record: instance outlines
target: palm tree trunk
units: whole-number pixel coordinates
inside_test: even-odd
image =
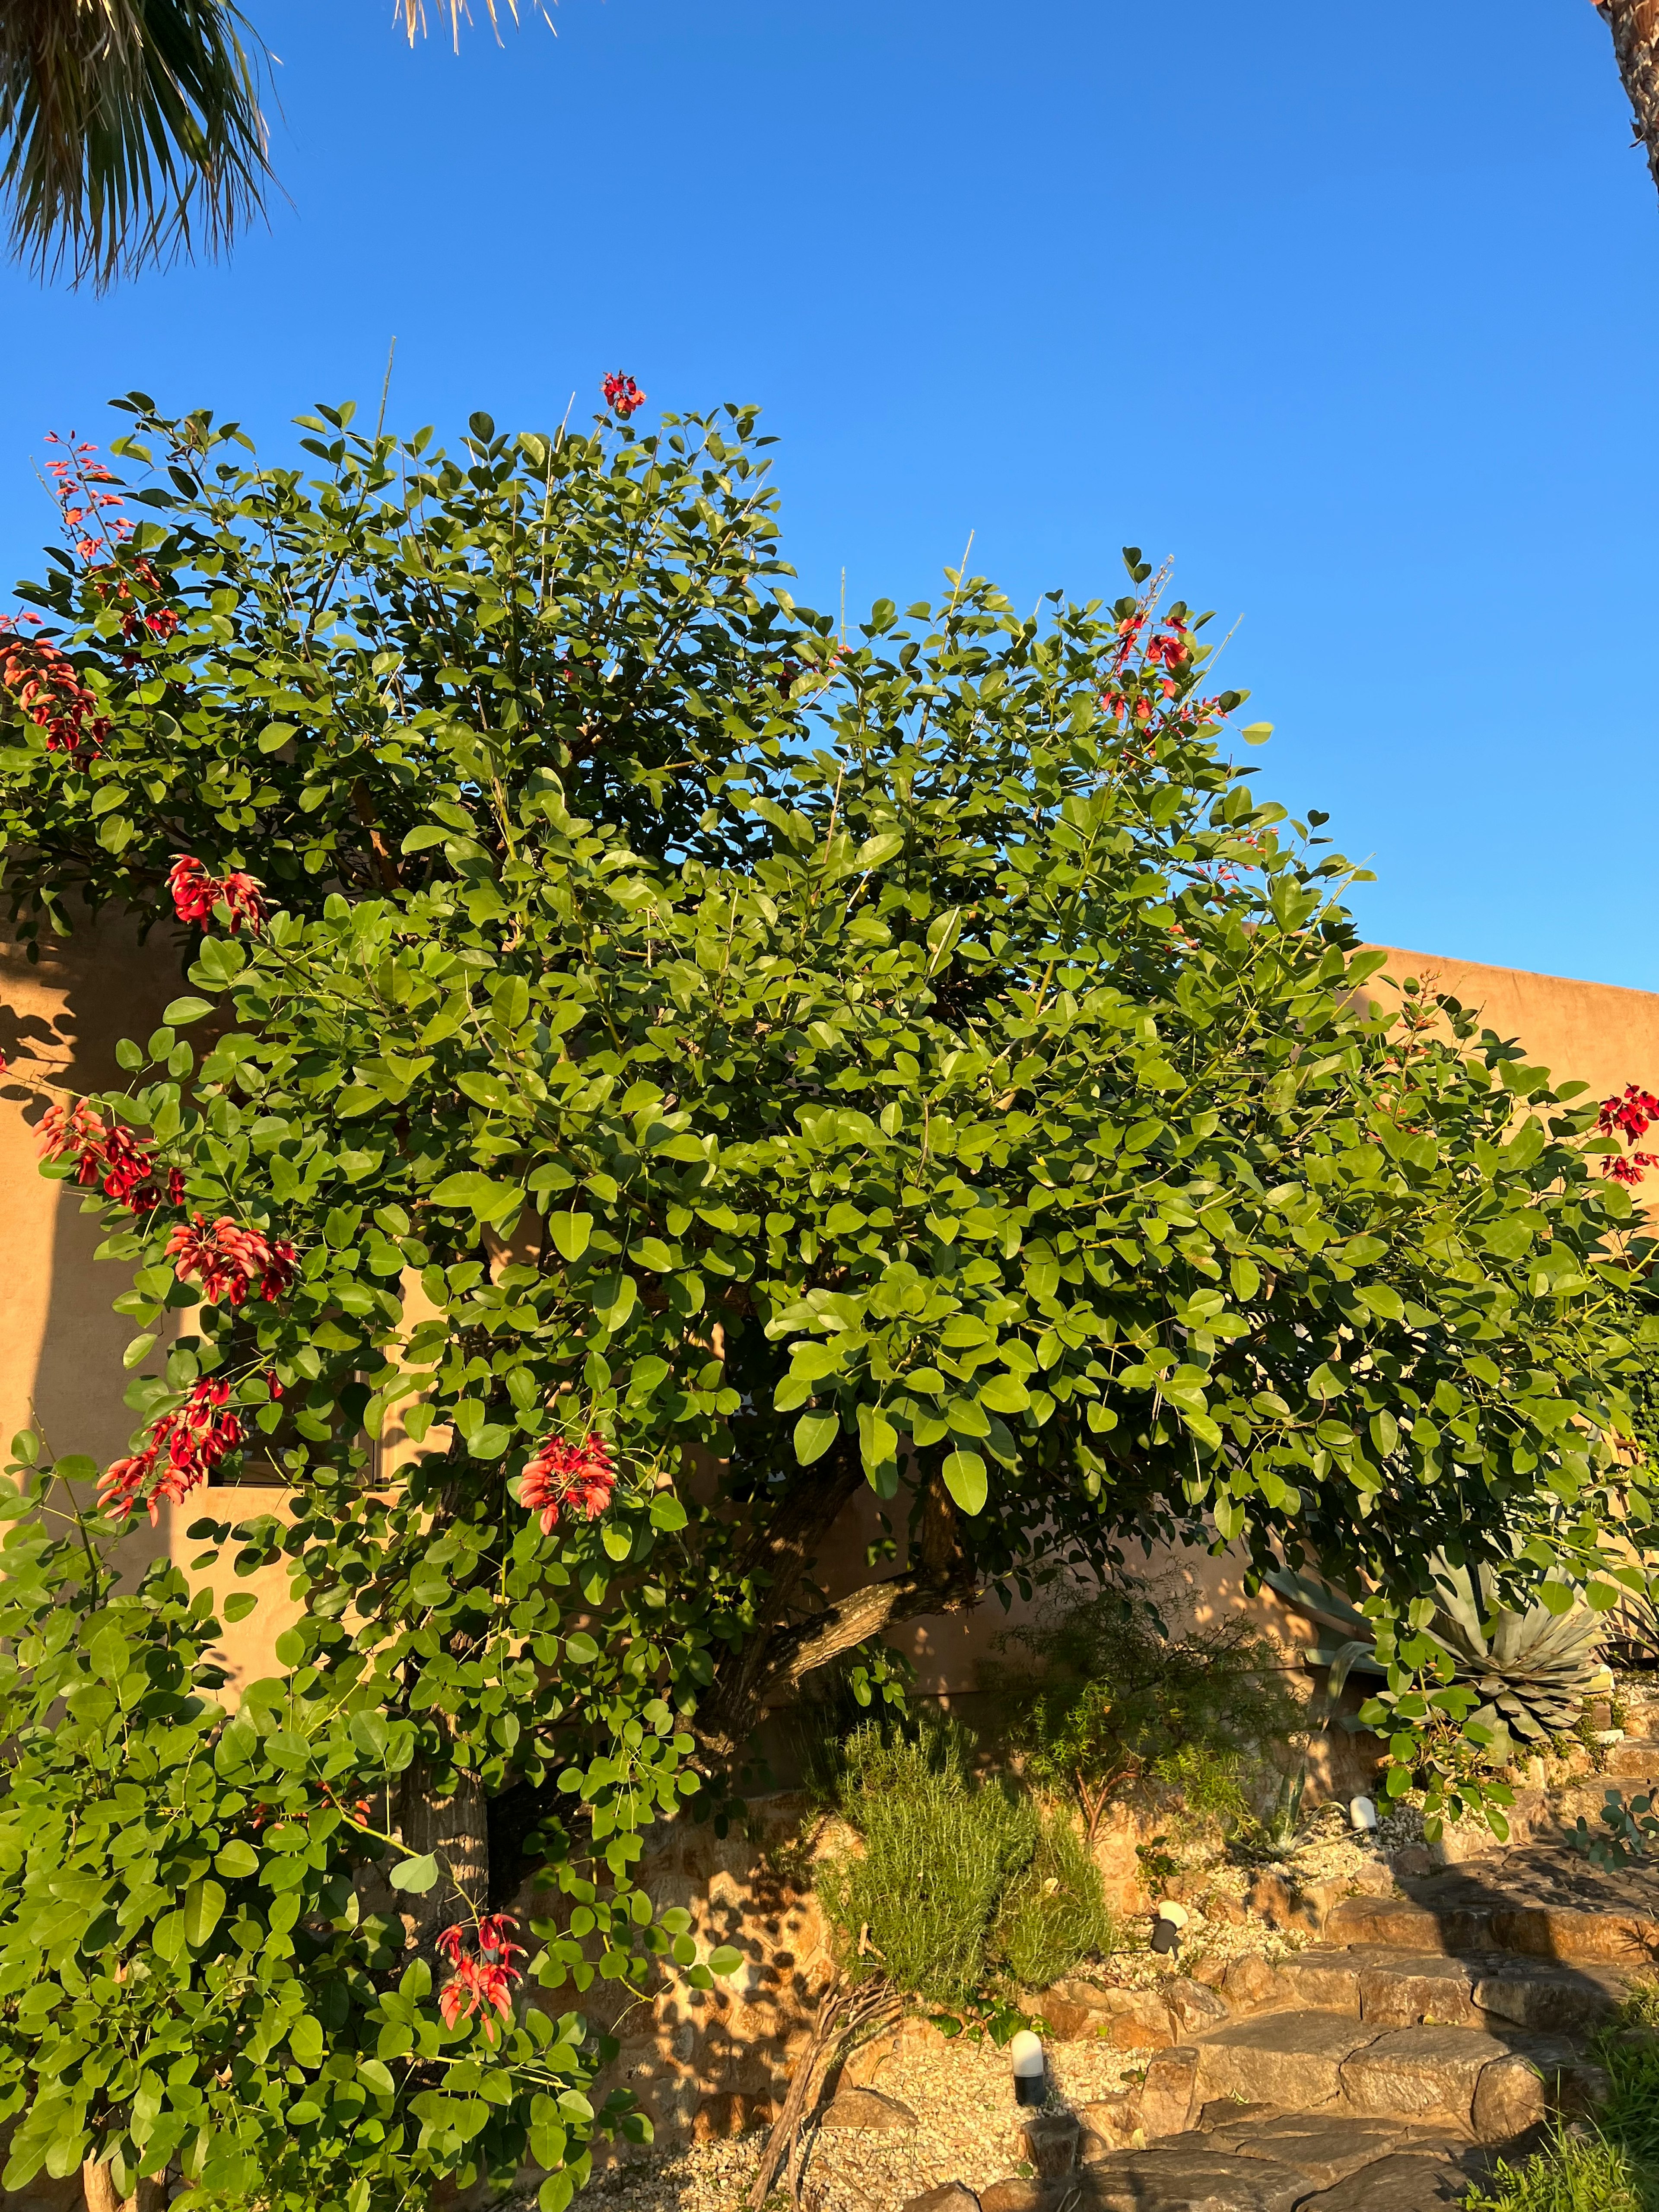
[[[1637,140],[1643,144],[1656,187],[1659,189],[1659,0],[1595,0],[1597,9],[1610,27],[1620,79],[1632,106]]]

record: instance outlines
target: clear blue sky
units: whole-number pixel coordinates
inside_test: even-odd
[[[44,291],[14,269],[0,271],[0,567],[30,574],[51,518],[29,465],[48,427],[106,437],[105,397],[137,386],[177,408],[205,402],[282,447],[289,416],[319,398],[374,400],[394,332],[393,422],[457,431],[475,406],[516,428],[588,409],[607,367],[633,372],[656,408],[755,398],[767,408],[802,596],[833,606],[845,566],[849,607],[928,592],[974,531],[973,562],[1025,600],[1050,586],[1115,594],[1123,541],[1176,561],[1176,589],[1238,626],[1225,669],[1277,729],[1259,783],[1293,805],[1329,808],[1341,846],[1379,871],[1358,911],[1371,935],[1421,949],[1659,989],[1659,939],[1647,915],[1659,777],[1651,652],[1659,576],[1659,206],[1630,137],[1605,30],[1585,0],[1511,0],[1499,10],[1404,0],[1382,9],[1304,0],[562,0],[556,25],[405,47],[386,0],[246,0],[282,59],[276,161],[289,197],[228,266],[151,276],[101,300]]]

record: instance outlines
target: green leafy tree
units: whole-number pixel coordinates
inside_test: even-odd
[[[505,437],[478,416],[462,453],[353,431],[346,408],[306,418],[313,472],[258,464],[239,430],[133,399],[126,459],[155,467],[130,537],[86,453],[64,457],[70,539],[1,654],[0,836],[15,926],[27,943],[111,901],[185,934],[191,993],[122,1054],[126,1090],[52,1109],[48,1172],[80,1180],[131,1279],[135,1441],[80,1528],[58,1520],[93,1470],[23,1445],[9,1550],[0,1975],[11,2184],[90,2157],[125,2181],[174,2163],[204,2195],[368,2207],[531,2154],[551,2169],[550,2206],[582,2174],[596,2045],[578,2023],[464,2000],[513,1972],[495,1920],[529,1869],[547,1894],[527,1971],[552,1990],[709,1966],[634,1887],[643,1827],[693,1798],[713,1803],[769,1702],[909,1619],[1115,1568],[1127,1539],[1237,1540],[1259,1569],[1307,1553],[1367,1586],[1405,1635],[1436,1550],[1492,1559],[1508,1580],[1592,1575],[1613,1504],[1644,1525],[1647,1476],[1618,1455],[1631,1201],[1586,1156],[1593,1119],[1455,1008],[1377,1012],[1340,889],[1353,875],[1220,750],[1237,695],[1205,696],[1203,618],[1158,596],[1137,554],[1121,599],[1023,615],[966,574],[939,606],[879,604],[850,643],[791,599],[753,410],[632,428],[630,392],[589,435]],[[287,1560],[300,1616],[234,1716],[213,1695],[207,1602],[170,1566],[126,1593],[100,1561],[129,1514],[253,1450],[280,1470],[289,1518],[196,1528],[202,1559]],[[832,1595],[817,1579],[829,1532],[867,1485],[884,1524],[867,1579]]]

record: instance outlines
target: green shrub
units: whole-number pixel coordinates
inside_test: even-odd
[[[1517,2169],[1500,2162],[1490,2192],[1477,2191],[1467,2200],[1463,2212],[1650,2212],[1655,2200],[1635,2161],[1621,2146],[1597,2136],[1577,2137],[1563,2135],[1544,2153]]]
[[[971,1738],[955,1723],[928,1720],[918,1738],[890,1735],[872,1723],[848,1739],[841,1808],[862,1838],[864,1850],[830,1862],[819,1877],[819,1899],[841,1936],[848,1972],[884,1972],[901,1988],[943,2008],[969,2004],[987,1981],[991,1932],[1012,1878],[1030,1861],[1040,1832],[1035,1808],[1004,1781],[974,1776]]]
[[[1101,1875],[1067,1810],[1057,1808],[1042,1817],[1036,1848],[1025,1866],[1012,1878],[1004,1896],[993,1943],[994,1953],[1018,1989],[1043,1990],[1087,1959],[1116,1948],[1117,1928],[1105,1901]]]
[[[1597,2037],[1593,2054],[1608,2073],[1609,2094],[1591,2130],[1581,2134],[1559,2133],[1547,2149],[1520,2167],[1500,2165],[1490,2192],[1470,2197],[1465,2212],[1659,2212],[1659,2037],[1650,2031],[1659,2007],[1659,1985],[1646,1981],[1634,1985],[1620,2011],[1619,2027]],[[1631,2037],[1632,2027],[1647,2028],[1650,2033]]]
[[[1153,1594],[1133,1577],[1122,1577],[1085,1595],[1057,1600],[1034,1620],[1000,1636],[1000,1648],[1022,1647],[1024,1659],[991,1670],[1008,1736],[1034,1784],[1074,1797],[1091,1845],[1109,1802],[1141,1784],[1161,1784],[1185,1796],[1188,1821],[1207,1815],[1236,1824],[1249,1809],[1240,1780],[1247,1756],[1305,1735],[1306,1715],[1285,1682],[1286,1662],[1277,1646],[1242,1621],[1231,1620],[1173,1633]]]

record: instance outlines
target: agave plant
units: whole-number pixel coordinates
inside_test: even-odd
[[[1604,1625],[1584,1607],[1556,1614],[1540,1603],[1520,1612],[1500,1602],[1491,1569],[1454,1567],[1437,1554],[1431,1564],[1439,1604],[1428,1633],[1454,1659],[1457,1680],[1479,1692],[1484,1702],[1469,1717],[1494,1730],[1494,1754],[1504,1756],[1504,1738],[1520,1737],[1534,1745],[1573,1729],[1599,1668],[1597,1649]]]
[[[1376,1626],[1350,1598],[1324,1583],[1285,1569],[1270,1571],[1266,1577],[1272,1589],[1333,1636],[1302,1653],[1304,1662],[1329,1668],[1326,1693],[1318,1710],[1309,1712],[1315,1726],[1331,1717],[1351,1672],[1386,1674],[1386,1669],[1376,1656]]]
[[[1599,1670],[1597,1647],[1606,1625],[1582,1606],[1557,1615],[1540,1603],[1521,1611],[1503,1603],[1491,1568],[1455,1566],[1437,1553],[1430,1561],[1437,1609],[1424,1632],[1452,1664],[1455,1681],[1475,1692],[1482,1702],[1468,1717],[1492,1731],[1492,1756],[1501,1761],[1514,1754],[1520,1742],[1537,1745],[1573,1729]],[[1267,1577],[1271,1586],[1310,1618],[1338,1633],[1341,1640],[1306,1655],[1332,1668],[1327,1705],[1333,1706],[1350,1671],[1385,1672],[1376,1656],[1374,1626],[1346,1595],[1310,1578],[1282,1570]]]

